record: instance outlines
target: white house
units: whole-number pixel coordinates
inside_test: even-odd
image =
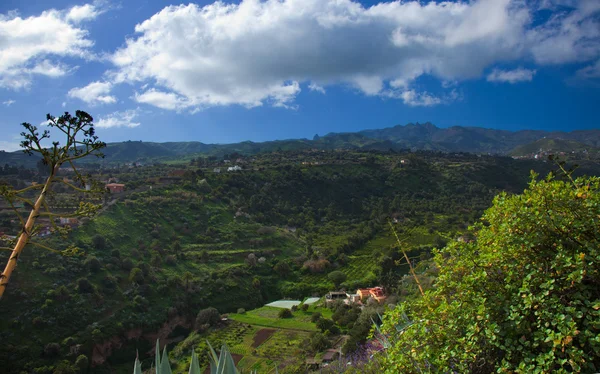
[[[240,171],[243,169],[240,166],[236,165],[232,167],[228,167],[227,171],[229,172],[234,171],[234,172],[236,171]]]

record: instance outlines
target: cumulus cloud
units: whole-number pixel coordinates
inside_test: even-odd
[[[53,61],[57,58],[68,57],[86,57],[93,42],[88,39],[87,31],[77,26],[75,21],[83,21],[84,11],[76,7],[61,11],[52,9],[43,12],[39,15],[23,18],[14,12],[0,15],[0,87],[15,89],[27,88],[35,75],[43,75],[55,78],[66,74],[71,69],[62,63]],[[91,17],[88,8],[86,17]]]
[[[12,104],[16,103],[16,101],[11,99],[5,101],[4,100],[3,105],[7,106],[7,107],[12,105]]]
[[[101,12],[95,5],[89,4],[85,4],[80,6],[75,6],[68,10],[66,17],[67,20],[76,23],[93,19],[97,17]]]
[[[76,98],[85,102],[89,104],[108,104],[117,102],[114,96],[109,95],[113,85],[109,82],[103,82],[97,81],[91,83],[86,86],[79,88],[73,88],[68,92],[68,96],[72,98]]]
[[[527,82],[532,81],[533,77],[537,70],[531,70],[522,68],[518,68],[513,70],[508,70],[494,69],[487,77],[487,81],[492,82],[507,82],[512,84],[520,82]]]
[[[104,128],[125,127],[132,128],[140,126],[140,122],[133,122],[138,117],[139,113],[139,109],[131,109],[133,110],[120,111],[114,112],[103,117],[96,121],[95,126],[99,128]]]
[[[294,100],[300,91],[300,82],[319,82],[320,86],[309,84],[309,90],[320,92],[317,87],[341,83],[354,87],[364,94],[385,96],[388,89],[402,87],[408,104],[433,105],[438,103],[434,96],[411,91],[410,87],[417,78],[426,74],[448,81],[479,77],[486,68],[500,60],[509,60],[522,57],[526,48],[524,35],[530,20],[530,11],[523,3],[506,0],[482,0],[475,2],[420,3],[416,1],[382,3],[368,8],[353,0],[295,0],[273,1],[244,0],[237,4],[218,2],[202,7],[194,4],[167,7],[135,27],[136,34],[111,56],[116,69],[109,74],[113,81],[146,84],[151,86],[135,97],[136,101],[172,110],[236,104],[251,107],[267,104],[292,108]]]

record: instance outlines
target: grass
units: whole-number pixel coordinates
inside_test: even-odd
[[[332,312],[328,309],[313,305],[306,311],[299,310],[293,313],[293,317],[288,319],[278,319],[279,308],[263,307],[240,314],[230,314],[228,324],[220,328],[203,333],[194,332],[173,348],[170,356],[174,372],[185,372],[189,366],[189,353],[193,348],[199,356],[201,365],[207,367],[207,356],[208,348],[207,339],[216,350],[226,343],[232,353],[243,356],[237,367],[242,372],[256,370],[260,373],[275,373],[276,366],[286,365],[294,361],[302,360],[305,354],[305,342],[309,337],[311,332],[317,331],[316,326],[310,321],[312,314],[318,311],[326,318],[331,318]],[[253,347],[257,333],[264,328],[271,328],[276,331],[257,347]]]
[[[317,331],[316,326],[310,322],[310,317],[307,321],[305,312],[299,311],[293,312],[293,318],[277,318],[280,308],[263,307],[241,314],[234,313],[229,315],[229,318],[239,322],[245,323],[257,326],[304,331],[309,332]]]

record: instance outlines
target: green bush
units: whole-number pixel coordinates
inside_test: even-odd
[[[549,178],[541,181],[533,180],[523,194],[513,196],[503,193],[496,197],[492,207],[485,212],[482,222],[473,229],[475,242],[454,242],[435,254],[435,260],[440,272],[435,288],[426,292],[423,298],[402,304],[386,315],[383,332],[389,336],[391,345],[384,360],[387,366],[402,372],[432,371],[441,372],[597,372],[600,368],[600,249],[600,178],[594,178],[560,181]]]
[[[291,310],[286,308],[282,308],[284,309],[280,309],[280,310],[278,313],[278,317],[281,318],[290,318],[293,316]]]
[[[77,284],[78,292],[81,293],[93,293],[94,291],[94,287],[89,281],[87,278],[80,278],[77,280]]]
[[[94,273],[98,272],[101,268],[101,264],[99,260],[94,256],[90,256],[85,260],[84,264],[88,269],[89,270]]]
[[[220,314],[217,309],[213,307],[210,307],[199,311],[196,318],[196,325],[199,326],[207,324],[210,326],[216,325],[220,320]]]
[[[144,282],[144,276],[142,270],[139,268],[133,268],[130,273],[129,278],[130,281],[139,284],[143,284]]]

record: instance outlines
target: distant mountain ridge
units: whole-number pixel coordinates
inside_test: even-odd
[[[586,147],[600,148],[600,129],[586,130],[577,130],[570,132],[551,132],[540,130],[527,130],[513,131],[473,127],[456,126],[447,128],[440,128],[427,122],[402,125],[380,129],[373,129],[356,132],[332,133],[322,136],[315,135],[313,139],[295,139],[260,142],[247,141],[229,144],[206,144],[199,141],[158,143],[154,142],[132,141],[109,143],[104,151],[107,162],[129,162],[141,160],[171,159],[194,155],[213,155],[220,156],[236,152],[247,155],[263,152],[312,149],[328,150],[341,148],[352,149],[394,150],[403,149],[416,149],[453,152],[488,153],[506,155],[521,154],[523,150],[539,148],[535,143],[543,139],[556,139],[555,146],[568,145],[567,150],[555,149],[559,151],[568,151],[573,148],[582,149]],[[37,159],[29,157],[17,151],[12,153],[0,152],[0,163],[34,165]]]

